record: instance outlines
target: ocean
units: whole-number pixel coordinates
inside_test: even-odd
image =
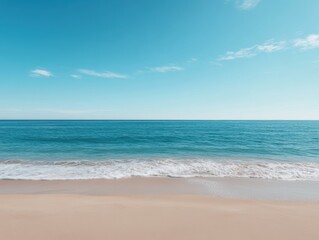
[[[61,121],[1,120],[0,125],[0,179],[24,179],[41,180],[74,179],[117,179],[137,176],[144,177],[230,177],[291,180],[304,180],[319,181],[319,121],[136,121]]]

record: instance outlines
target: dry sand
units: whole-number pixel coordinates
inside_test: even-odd
[[[6,185],[10,188],[23,189],[38,189],[38,193],[9,193],[1,192],[0,197],[0,239],[7,240],[51,240],[124,239],[137,239],[141,240],[160,239],[210,239],[246,239],[290,239],[319,239],[319,201],[294,201],[246,200],[218,198],[200,194],[186,194],[181,191],[174,194],[160,192],[147,194],[134,192],[111,194],[71,193],[66,193],[61,186],[69,184],[71,186],[73,182],[59,182],[54,192],[45,192],[40,186],[52,184],[47,182],[1,181],[0,188],[4,189]],[[128,189],[132,188],[132,184],[141,186],[140,181],[127,185]],[[157,181],[150,180],[149,187],[157,185]],[[115,187],[126,183],[113,181]],[[159,185],[166,185],[172,182],[166,180]],[[81,185],[89,184],[93,181],[84,181]],[[104,186],[111,186],[112,182],[108,181]],[[79,183],[76,183],[73,188],[79,188]]]

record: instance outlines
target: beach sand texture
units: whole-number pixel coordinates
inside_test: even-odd
[[[297,239],[319,239],[319,203],[315,201],[288,201],[229,199],[193,194],[186,195],[182,193],[170,194],[163,193],[141,194],[134,193],[106,194],[64,193],[60,191],[49,193],[43,191],[36,193],[1,193],[0,198],[0,238],[8,240],[66,240],[75,239],[79,240],[94,239],[98,240],[113,239],[137,239],[141,240],[158,239],[247,239]],[[12,182],[7,182],[12,189]],[[35,182],[36,187],[42,182]],[[2,182],[2,187],[6,184]]]

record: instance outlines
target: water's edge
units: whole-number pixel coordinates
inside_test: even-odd
[[[319,182],[315,181],[293,181],[271,180],[256,179],[234,178],[178,178],[156,177],[133,177],[128,179],[106,180],[52,180],[48,181],[32,180],[0,180],[0,195],[17,194],[69,194],[92,195],[115,196],[148,195],[191,195],[206,196],[229,199],[267,200],[302,201],[319,201]]]
[[[0,179],[23,180],[73,180],[96,179],[117,179],[135,177],[172,177],[189,178],[193,177],[248,178],[302,181],[319,181],[319,163],[315,162],[294,162],[256,161],[235,161],[225,160],[221,161],[202,159],[177,160],[175,159],[161,159],[159,160],[119,160],[97,161],[25,161],[27,160],[14,161],[10,160],[6,161],[0,161]]]

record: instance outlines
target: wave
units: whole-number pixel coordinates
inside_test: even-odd
[[[248,161],[226,160],[225,161],[192,159],[188,160],[172,159],[148,160],[134,160],[118,160],[96,161],[83,160],[79,161],[48,161],[14,160],[0,161],[0,179],[25,180],[71,180],[94,179],[117,179],[133,177],[225,177],[248,178],[272,179],[285,180],[304,180],[319,181],[319,163],[313,162],[285,162],[263,161]]]

